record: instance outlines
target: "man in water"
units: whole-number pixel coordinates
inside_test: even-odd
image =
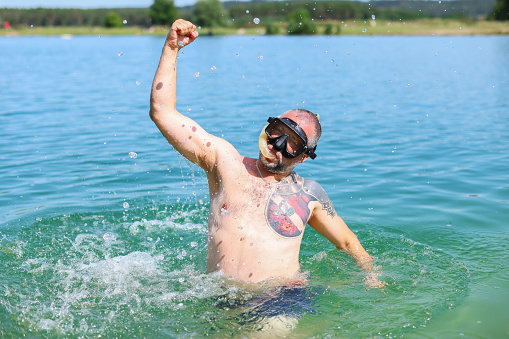
[[[178,51],[195,40],[199,36],[195,26],[190,22],[180,19],[174,22],[167,36],[152,86],[150,116],[170,144],[185,157],[202,168],[207,174],[210,197],[210,209],[208,221],[208,237],[207,268],[209,272],[222,271],[225,276],[244,282],[276,281],[285,283],[298,279],[300,246],[307,223],[339,249],[344,250],[367,274],[367,286],[376,287],[380,285],[372,269],[372,258],[364,249],[354,234],[337,214],[324,189],[313,180],[302,178],[293,171],[296,166],[309,158],[314,159],[316,146],[321,134],[320,124],[314,113],[301,109],[290,110],[278,117],[269,119],[260,136],[260,153],[258,159],[244,157],[227,141],[208,133],[194,121],[176,110],[177,59]]]

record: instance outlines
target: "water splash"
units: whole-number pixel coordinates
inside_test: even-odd
[[[159,329],[168,333],[191,334],[201,336],[230,332],[240,334],[247,330],[256,330],[261,319],[256,316],[247,321],[244,304],[248,305],[253,293],[222,280],[221,273],[205,274],[208,204],[184,205],[155,205],[138,201],[136,213],[114,211],[98,214],[72,214],[40,219],[33,224],[26,225],[21,232],[0,236],[1,276],[0,305],[8,314],[11,336],[18,336],[23,326],[34,332],[74,336],[134,335],[134,329],[143,330],[144,335],[157,336]],[[313,323],[328,313],[325,327],[314,334],[346,337],[400,335],[426,325],[444,310],[457,307],[468,292],[469,272],[463,263],[441,250],[412,241],[408,236],[388,231],[379,226],[352,224],[351,228],[363,230],[356,233],[382,268],[381,280],[387,283],[384,291],[363,289],[363,275],[348,256],[339,251],[324,251],[328,244],[327,240],[311,232],[306,234],[301,251],[302,267],[309,277],[309,285],[323,289],[314,306],[317,312],[307,314],[304,321]],[[466,246],[469,242],[462,239],[461,244]]]

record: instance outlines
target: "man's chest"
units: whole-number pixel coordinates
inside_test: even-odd
[[[270,184],[247,180],[243,183],[240,179],[225,186],[223,192],[217,196],[216,201],[210,206],[221,214],[221,224],[233,219],[240,224],[250,223],[259,225],[284,238],[292,238],[301,236],[311,213],[313,202],[317,200],[303,189],[302,182],[296,178],[283,183]]]

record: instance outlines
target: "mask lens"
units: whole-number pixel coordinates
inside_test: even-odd
[[[296,133],[293,130],[278,119],[276,119],[267,126],[266,131],[267,135],[269,138],[269,143],[273,145],[277,150],[281,152],[286,156],[284,150],[286,150],[286,152],[294,157],[300,154],[301,149],[306,145],[303,139]],[[287,138],[283,138],[286,134]],[[283,139],[288,139],[284,142],[281,142],[285,140]]]

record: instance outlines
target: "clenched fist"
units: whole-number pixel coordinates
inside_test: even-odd
[[[166,39],[166,42],[169,47],[179,49],[191,43],[197,38],[199,34],[196,30],[196,26],[190,22],[182,19],[178,19],[173,23]]]

